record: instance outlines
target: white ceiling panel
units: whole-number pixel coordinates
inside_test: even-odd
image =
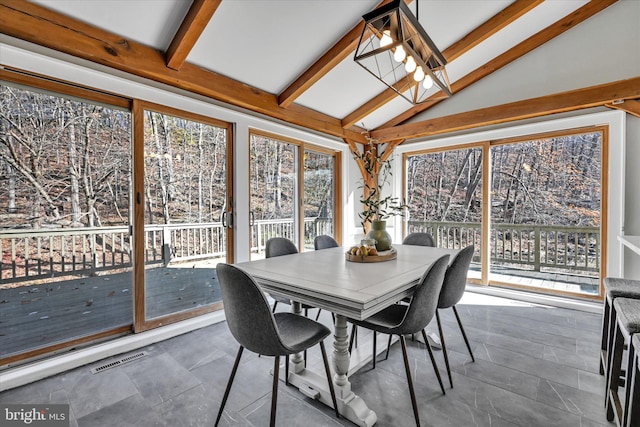
[[[33,2],[90,24],[94,26],[122,36],[126,38],[163,51],[166,50],[190,7],[191,1],[174,0],[37,0]]]
[[[223,1],[188,58],[190,62],[275,94],[280,93],[299,75],[348,31],[359,22],[361,15],[375,7],[377,0],[309,1],[279,0],[275,1],[253,0]]]

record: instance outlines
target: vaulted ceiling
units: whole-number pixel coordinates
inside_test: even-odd
[[[390,0],[293,1],[289,0],[96,0],[88,1],[66,0],[0,0],[0,33],[129,73],[183,89],[257,113],[346,140],[363,141],[364,129],[382,142],[400,140],[573,109],[607,105],[640,115],[640,76],[490,108],[422,121],[420,116],[443,101],[432,101],[414,106],[378,81],[353,61],[353,54],[363,27],[362,15]],[[568,1],[510,0],[407,0],[425,29],[448,61],[447,68],[454,96],[514,62],[615,4],[616,0],[574,0]]]

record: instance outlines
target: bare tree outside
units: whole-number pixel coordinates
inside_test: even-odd
[[[600,267],[601,184],[602,173],[601,154],[603,141],[601,132],[559,136],[513,143],[495,144],[490,147],[490,163],[491,246],[492,269],[508,268],[597,277]],[[478,147],[411,155],[406,157],[407,179],[407,202],[410,214],[409,230],[427,230],[433,233],[442,246],[459,247],[474,243],[478,247],[481,241],[482,195],[482,150]],[[598,293],[597,286],[581,286],[579,292]],[[479,251],[474,258],[479,262]]]

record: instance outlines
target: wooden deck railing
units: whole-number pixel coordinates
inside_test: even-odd
[[[578,273],[594,273],[599,271],[601,251],[600,232],[599,227],[574,227],[531,225],[493,224],[490,239],[491,263],[495,265],[520,266],[536,271],[541,271],[545,268]],[[479,261],[481,227],[480,223],[428,222],[409,221],[408,228],[409,232],[424,231],[433,235],[440,247],[459,248],[474,243],[478,249],[473,260]]]
[[[131,243],[129,227],[123,226],[66,229],[0,230],[0,247],[2,251],[2,261],[0,265],[0,284],[50,278],[67,275],[81,275],[106,270],[121,270],[131,267]],[[227,247],[226,236],[222,222],[212,223],[155,225],[145,225],[145,264],[167,264],[172,261],[176,262],[223,256]],[[271,237],[278,236],[294,239],[293,219],[256,221],[252,227],[252,251],[263,251],[266,240]],[[308,217],[305,221],[305,235],[312,241],[317,234],[331,234],[332,221]]]
[[[131,241],[128,227],[97,227],[91,228],[24,230],[0,230],[0,246],[2,250],[2,262],[0,266],[0,284],[48,278],[59,276],[86,274],[103,270],[121,270],[131,267]],[[491,239],[491,261],[493,265],[520,266],[537,272],[547,268],[573,272],[592,273],[599,271],[601,246],[599,229],[595,227],[568,227],[529,225],[493,224]],[[226,234],[220,222],[196,224],[145,225],[145,264],[167,264],[172,261],[183,261],[222,256],[227,249]],[[409,221],[409,231],[426,231],[433,235],[439,247],[460,248],[472,243],[480,248],[480,223],[430,222]],[[294,239],[295,233],[293,219],[255,221],[251,229],[251,252],[262,252],[267,239],[277,236]],[[305,222],[305,246],[312,247],[313,237],[322,234],[332,234],[332,220],[307,218]],[[479,250],[474,257],[479,262]]]

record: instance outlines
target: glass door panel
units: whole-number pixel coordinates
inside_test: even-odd
[[[480,263],[482,228],[482,186],[483,168],[481,147],[447,151],[405,155],[406,181],[406,201],[409,207],[406,222],[406,232],[427,232],[432,235],[438,247],[461,248],[472,244],[476,246],[468,278],[481,279]]]
[[[491,214],[491,281],[499,284],[565,293],[574,293],[586,295],[598,295],[601,245],[600,234],[601,214],[602,132],[593,132],[491,146],[492,177],[491,184],[492,203]]]
[[[298,174],[299,170],[299,145],[281,140],[274,137],[253,132],[250,136],[250,182],[251,260],[264,258],[264,249],[266,241],[273,237],[284,237],[290,239],[298,246],[299,231],[298,210],[297,206],[299,182]]]
[[[0,176],[4,191],[0,191],[2,261],[0,265],[0,365],[10,366],[25,357],[29,358],[130,331],[133,321],[133,283],[130,230],[131,144],[131,113],[127,110],[64,97],[56,94],[2,84],[0,90]]]
[[[147,324],[145,329],[167,321],[159,318],[178,320],[212,310],[220,307],[221,296],[215,272],[216,263],[228,261],[230,222],[232,218],[228,204],[228,162],[230,127],[225,123],[209,123],[198,117],[189,119],[154,111],[144,110],[144,183],[145,191],[144,220],[145,250],[144,309],[146,321],[157,320]]]
[[[334,154],[323,153],[307,149],[304,155],[304,242],[305,250],[314,250],[314,238],[319,235],[327,235],[335,237],[334,225],[335,221],[335,167],[336,163]]]

